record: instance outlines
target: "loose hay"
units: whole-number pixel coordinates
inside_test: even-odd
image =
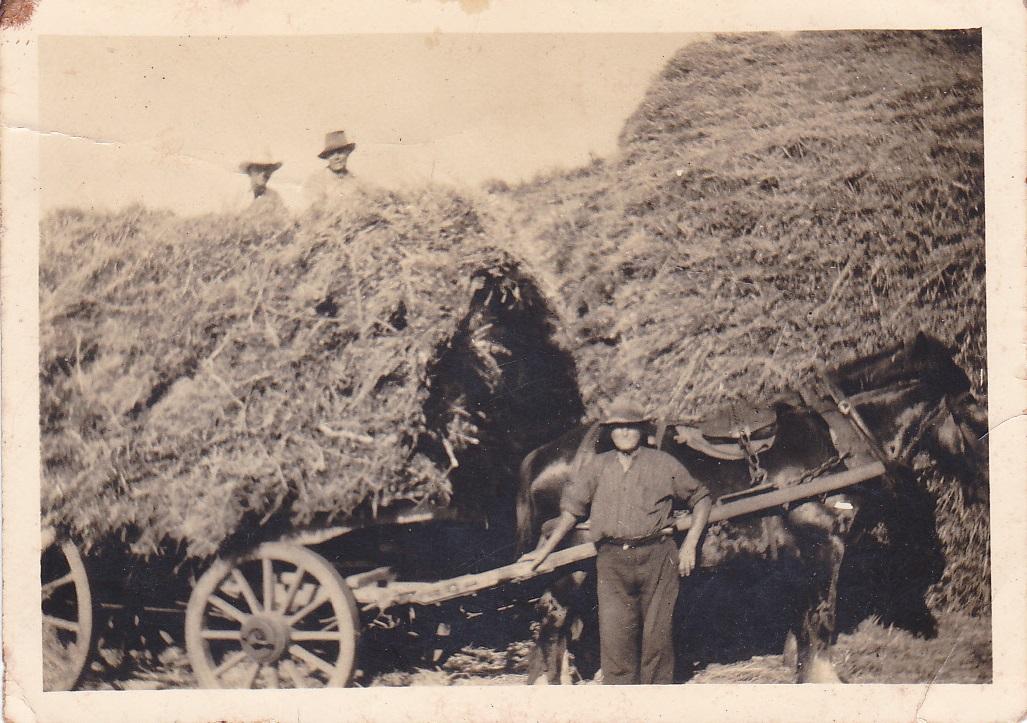
[[[635,388],[658,416],[693,420],[731,397],[765,398],[801,382],[817,357],[833,364],[878,350],[922,328],[953,345],[981,400],[986,398],[985,275],[981,48],[979,31],[953,32],[833,32],[732,35],[684,47],[664,68],[621,133],[621,154],[572,173],[547,175],[511,191],[519,206],[516,218],[525,246],[542,248],[559,281],[560,310],[574,339],[583,397],[591,410],[627,387]],[[950,571],[961,582],[938,590],[934,603],[977,606],[988,597],[987,510],[958,513],[945,501],[939,508]]]
[[[88,544],[118,532],[140,551],[152,550],[165,539],[187,543],[189,554],[208,555],[237,532],[260,536],[259,527],[281,517],[294,527],[368,515],[400,502],[452,503],[450,469],[468,446],[479,446],[480,408],[503,377],[490,348],[470,350],[494,373],[489,386],[434,402],[432,427],[425,416],[433,381],[459,387],[460,380],[431,379],[429,372],[458,333],[470,299],[483,283],[495,283],[499,291],[544,307],[520,261],[487,242],[482,222],[471,203],[454,193],[373,194],[349,208],[316,208],[296,222],[212,216],[187,221],[137,208],[111,215],[58,212],[43,223],[41,255],[41,406],[45,518]],[[545,307],[528,310],[538,322],[526,341],[544,348],[549,342]]]

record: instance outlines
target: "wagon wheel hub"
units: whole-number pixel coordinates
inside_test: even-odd
[[[254,615],[248,619],[241,629],[241,641],[243,649],[251,659],[260,663],[267,663],[276,661],[281,657],[289,642],[289,628],[282,619],[263,615]]]

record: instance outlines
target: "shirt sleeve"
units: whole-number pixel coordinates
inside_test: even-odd
[[[588,515],[590,505],[595,492],[597,479],[594,460],[590,460],[580,466],[578,472],[564,489],[561,498],[560,508],[562,512],[567,512],[581,519]]]
[[[687,469],[671,455],[665,454],[665,462],[666,474],[670,477],[672,489],[676,498],[686,503],[690,509],[694,509],[697,503],[703,499],[710,496],[708,489],[691,475]]]

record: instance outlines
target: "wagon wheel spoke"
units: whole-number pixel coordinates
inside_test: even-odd
[[[262,663],[257,662],[252,670],[244,681],[243,689],[252,689],[255,682],[260,671],[263,667]]]
[[[92,602],[87,571],[80,554],[74,543],[68,541],[58,542],[53,538],[41,551],[40,561],[41,583],[42,650],[43,656],[43,690],[73,690],[86,665],[92,649]]]
[[[273,568],[273,561],[269,556],[265,555],[261,557],[262,569],[263,593],[263,608],[269,611],[274,609],[274,594],[275,580]]]
[[[241,630],[223,630],[205,629],[201,631],[202,637],[207,640],[232,640],[241,641]]]
[[[282,661],[281,662],[281,666],[285,671],[295,689],[307,688],[306,684],[292,660],[287,659]]]
[[[334,667],[329,663],[318,656],[297,644],[289,645],[288,651],[295,657],[311,666],[320,670],[330,677],[334,671]]]
[[[74,632],[77,634],[79,631],[79,624],[73,621],[51,615],[45,614],[42,617],[44,622],[52,626],[68,631]]]
[[[319,586],[311,602],[286,619],[286,623],[291,627],[295,626],[298,622],[304,619],[308,615],[322,606],[329,600],[329,594],[323,587]]]
[[[200,687],[310,688],[348,685],[352,680],[360,615],[353,594],[339,573],[328,561],[304,547],[286,543],[264,543],[249,554],[218,560],[196,583],[186,611],[186,651]]]
[[[252,613],[258,614],[262,612],[263,608],[246,578],[238,568],[233,568],[231,572],[232,577],[239,587],[244,598]]]
[[[68,584],[73,584],[74,580],[73,572],[70,571],[61,577],[42,585],[41,588],[42,595],[44,600],[50,597],[54,590]]]
[[[213,671],[213,675],[220,678],[223,674],[231,669],[247,658],[246,652],[239,650],[227,656]]]
[[[343,639],[343,634],[337,631],[323,630],[311,631],[295,630],[290,633],[290,639],[297,642],[308,642],[323,641],[338,642]]]
[[[208,599],[210,603],[222,612],[242,624],[246,622],[249,616],[245,614],[216,594],[212,594]]]
[[[306,571],[302,566],[297,566],[294,580],[287,591],[281,610],[282,613],[287,613],[294,601],[299,589]]]

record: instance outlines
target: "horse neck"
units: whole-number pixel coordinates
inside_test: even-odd
[[[852,396],[850,401],[888,457],[899,463],[908,464],[923,445],[924,439],[936,422],[938,415],[946,411],[944,396],[919,381],[913,381],[894,384],[861,392]]]
[[[905,347],[900,344],[885,349],[872,355],[841,365],[832,371],[831,376],[846,394],[856,394],[865,390],[879,390],[911,378],[917,372],[911,366]]]

